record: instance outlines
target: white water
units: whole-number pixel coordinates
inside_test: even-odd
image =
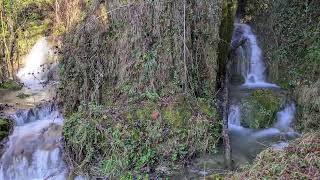
[[[15,121],[15,125],[13,132],[9,137],[9,139],[5,146],[5,150],[0,160],[0,180],[63,180],[67,179],[68,169],[62,158],[62,148],[60,142],[62,135],[62,126],[63,120],[57,108],[51,103],[46,103],[46,104],[27,110],[18,110],[13,117]],[[18,76],[31,92],[42,92],[46,93],[41,83],[47,78],[46,73],[43,69],[43,65],[49,56],[50,50],[49,46],[45,38],[41,38],[34,46],[29,54],[26,58],[25,67],[19,71]],[[33,104],[42,102],[38,98],[34,98],[40,101]],[[32,95],[38,93],[31,93]]]
[[[240,37],[236,37],[235,39],[242,40],[245,42],[242,46],[237,49],[237,54],[241,60],[238,64],[239,68],[241,72],[242,76],[244,76],[245,82],[242,86],[249,88],[267,88],[278,87],[277,85],[270,83],[266,82],[266,68],[265,64],[263,60],[262,51],[258,44],[257,39],[250,26],[245,24],[235,24],[235,29],[240,32]]]
[[[43,87],[42,83],[47,79],[46,75],[48,68],[45,64],[47,60],[51,53],[50,47],[46,39],[46,38],[43,37],[38,40],[24,60],[25,62],[25,66],[21,69],[19,71],[17,75],[22,82],[29,88],[35,90],[40,89]]]
[[[39,109],[35,109],[36,113],[27,113],[30,116],[16,116],[18,126],[14,127],[14,131],[10,136],[4,153],[0,161],[0,179],[7,180],[42,179],[55,179],[59,180],[65,179],[67,169],[65,164],[62,160],[60,142],[62,124],[63,120],[59,113],[53,105],[47,105]],[[26,113],[20,113],[22,115]],[[24,122],[21,122],[22,118]]]
[[[246,128],[241,125],[241,119],[246,117],[241,117],[241,108],[239,104],[233,101],[233,104],[230,105],[228,119],[228,123],[231,134],[231,142],[233,146],[233,149],[250,154],[250,151],[254,151],[254,154],[261,150],[261,146],[272,146],[278,148],[285,147],[287,144],[287,140],[299,136],[299,134],[295,132],[292,127],[295,115],[295,105],[293,102],[286,104],[284,108],[279,113],[278,111],[276,121],[272,127],[265,129],[252,129]],[[257,88],[261,89],[266,88],[274,88],[278,89],[278,85],[267,82],[266,73],[266,67],[262,57],[262,51],[258,44],[257,39],[250,26],[245,24],[235,24],[235,31],[233,41],[238,41],[245,40],[245,43],[236,49],[236,60],[234,68],[236,73],[242,75],[245,80],[244,84],[240,85],[242,91],[247,89]],[[244,92],[237,92],[242,93]]]

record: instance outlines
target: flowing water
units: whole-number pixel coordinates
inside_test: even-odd
[[[235,51],[234,65],[233,66],[232,73],[242,77],[239,79],[244,79],[242,84],[238,84],[229,89],[234,96],[230,98],[231,104],[229,108],[228,123],[231,135],[231,145],[234,159],[243,158],[242,160],[247,161],[255,157],[257,153],[266,148],[271,146],[279,148],[286,146],[289,139],[295,138],[300,135],[294,131],[291,127],[293,123],[296,111],[294,102],[288,101],[283,108],[277,114],[277,118],[273,126],[265,129],[252,129],[242,126],[241,117],[241,106],[238,99],[244,98],[251,93],[252,89],[270,89],[277,92],[281,91],[280,87],[267,81],[267,77],[266,66],[263,60],[262,50],[260,48],[255,34],[250,26],[246,24],[239,24],[235,24],[232,44],[242,43]]]
[[[13,105],[18,108],[11,115],[15,122],[15,126],[13,132],[9,137],[0,161],[0,180],[37,180],[35,179],[47,180],[51,179],[58,180],[66,179],[68,169],[62,158],[62,148],[60,143],[62,131],[62,125],[63,119],[54,103],[50,102],[55,87],[51,84],[45,86],[44,83],[48,80],[47,76],[50,66],[46,64],[51,54],[51,49],[45,37],[41,38],[34,46],[25,60],[25,65],[17,74],[26,87],[20,91],[6,94],[1,97],[1,102]],[[29,97],[22,99],[15,97],[19,93],[27,93]]]

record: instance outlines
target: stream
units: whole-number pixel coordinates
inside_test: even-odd
[[[62,132],[62,127],[63,119],[56,106],[52,101],[55,94],[55,82],[48,79],[48,75],[56,65],[54,62],[48,63],[49,58],[52,57],[52,51],[50,46],[45,38],[41,38],[33,47],[25,59],[25,66],[19,70],[17,75],[21,81],[25,86],[22,90],[15,92],[2,92],[0,101],[13,107],[4,113],[9,114],[14,121],[15,125],[12,133],[9,137],[0,161],[0,179],[3,180],[47,180],[51,179],[58,180],[66,179],[68,170],[62,158],[62,148],[60,143]],[[18,94],[27,94],[26,98],[17,98]]]

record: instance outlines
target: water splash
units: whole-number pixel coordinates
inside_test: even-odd
[[[39,39],[33,47],[28,55],[26,56],[25,61],[25,66],[21,69],[19,71],[17,75],[19,78],[28,88],[36,90],[36,89],[40,89],[43,87],[42,84],[46,79],[47,77],[46,72],[47,74],[47,70],[43,63],[47,63],[46,62],[48,58],[51,53],[50,47],[45,37]]]

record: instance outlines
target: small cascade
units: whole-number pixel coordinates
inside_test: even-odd
[[[277,117],[277,121],[275,125],[276,128],[283,130],[291,131],[290,125],[291,125],[294,119],[295,115],[296,108],[294,103],[291,103],[287,105],[282,111],[278,112]]]
[[[243,127],[241,125],[240,118],[241,116],[240,111],[240,107],[237,105],[231,105],[229,109],[228,122],[228,127],[231,129],[235,129],[233,130],[239,129],[243,129]]]
[[[48,59],[51,54],[52,56],[52,52],[46,38],[45,39],[44,37],[39,39],[33,47],[28,55],[26,56],[25,61],[25,66],[21,69],[19,71],[17,75],[19,78],[24,84],[27,87],[34,90],[40,89],[43,87],[42,83],[47,80],[47,74],[50,67],[46,64]]]
[[[232,45],[235,49],[235,56],[233,59],[233,67],[231,70],[232,75],[237,77],[241,76],[243,80],[240,84],[236,82],[237,85],[231,89],[231,94],[236,94],[239,98],[231,97],[231,104],[229,108],[228,123],[231,135],[231,143],[233,150],[239,153],[235,156],[246,156],[249,160],[256,156],[255,155],[268,146],[279,148],[286,146],[288,140],[295,138],[300,135],[291,128],[295,115],[295,104],[289,101],[284,106],[281,111],[278,112],[276,121],[273,126],[265,129],[252,129],[242,126],[241,119],[247,117],[242,117],[240,99],[245,98],[252,92],[252,89],[270,89],[273,91],[280,91],[280,88],[275,84],[267,82],[266,70],[266,66],[263,60],[262,51],[258,44],[257,38],[249,25],[236,23],[232,43]]]
[[[243,86],[250,88],[264,88],[273,87],[275,88],[279,86],[271,83],[266,82],[266,67],[262,57],[262,51],[258,44],[257,39],[252,30],[250,26],[245,24],[235,24],[235,28],[233,40],[232,44],[236,44],[243,43],[240,47],[236,49],[236,71],[244,78],[244,82]]]
[[[62,124],[63,120],[59,113],[54,105],[50,104],[44,106],[16,114],[15,118],[17,126],[15,127],[13,132],[10,136],[4,153],[1,158],[0,171],[0,179],[16,180],[27,179],[52,179],[61,180],[66,179],[67,168],[66,165],[62,159],[62,149],[60,143],[62,128]]]

